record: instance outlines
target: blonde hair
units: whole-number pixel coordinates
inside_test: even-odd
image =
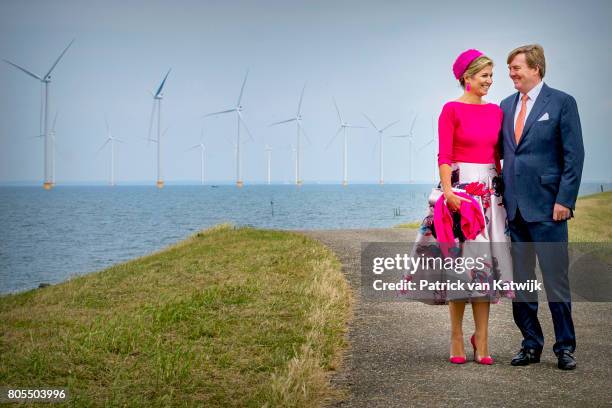
[[[484,55],[481,55],[473,60],[469,65],[462,76],[459,80],[462,87],[465,88],[465,77],[472,77],[486,67],[489,66],[493,67],[494,63],[490,58]]]
[[[544,78],[546,67],[544,52],[544,50],[542,46],[538,44],[532,44],[519,47],[510,52],[507,59],[507,64],[510,64],[515,57],[519,54],[524,53],[527,64],[531,69],[539,68],[540,77]]]

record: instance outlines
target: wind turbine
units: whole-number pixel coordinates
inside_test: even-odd
[[[237,136],[235,144],[236,152],[236,183],[237,187],[242,187],[244,183],[243,183],[241,170],[240,149],[240,132],[241,124],[243,125],[250,139],[253,140],[253,138],[242,116],[243,107],[241,103],[242,98],[246,82],[248,77],[249,72],[247,69],[242,85],[236,106],[234,108],[222,111],[210,113],[203,116],[205,117],[214,116],[229,113],[236,112],[237,122]]]
[[[159,188],[163,188],[164,182],[162,178],[161,157],[161,138],[162,134],[161,129],[161,104],[163,97],[162,91],[168,76],[171,71],[170,68],[156,91],[153,95],[153,104],[150,119],[148,141],[157,143],[157,177],[156,186]],[[151,139],[151,133],[153,128],[154,120],[156,113],[157,115],[157,139]]]
[[[272,148],[268,145],[266,145],[264,150],[265,150],[267,158],[267,184],[270,185],[271,183],[271,156]]]
[[[5,62],[20,70],[31,77],[38,80],[44,85],[44,89],[41,102],[41,122],[44,127],[44,180],[43,185],[44,189],[49,190],[53,187],[54,183],[52,178],[51,151],[51,144],[49,126],[49,94],[51,79],[51,74],[68,49],[73,44],[74,38],[62,52],[48,71],[44,76],[40,76],[8,60],[4,59]]]
[[[379,136],[377,143],[380,149],[379,154],[380,155],[379,160],[379,184],[384,185],[384,156],[383,149],[384,151],[383,139],[383,135],[386,130],[394,125],[400,121],[398,120],[390,123],[386,126],[379,129],[371,119],[364,113],[363,114],[377,132]]]
[[[414,117],[408,134],[398,135],[392,136],[398,138],[407,138],[409,143],[408,153],[409,169],[408,175],[409,183],[413,183],[413,176],[412,172],[413,164],[413,150],[414,132],[413,134],[414,126],[416,121],[417,115]]]
[[[300,165],[301,145],[300,134],[303,134],[306,138],[307,136],[302,126],[301,107],[306,84],[305,82],[299,99],[297,110],[295,117],[285,120],[273,123],[269,126],[274,126],[285,123],[296,122],[296,146],[297,144],[296,153],[296,185],[301,185],[302,181],[300,177]]]
[[[99,148],[97,153],[99,153],[106,145],[110,143],[111,156],[110,171],[110,186],[115,186],[114,165],[114,142],[116,141],[124,144],[124,141],[120,139],[113,137],[110,127],[109,122],[105,116],[105,121],[107,134],[107,138],[103,145]]]
[[[204,142],[204,130],[202,130],[202,134],[201,136],[200,143],[193,146],[188,149],[189,152],[189,150],[200,149],[201,157],[201,185],[205,185],[205,174],[204,170],[205,156],[205,152],[206,148],[203,142]]]
[[[433,137],[425,144],[418,149],[418,151],[422,151],[422,150],[438,140],[437,131],[436,133],[435,124],[435,119],[432,115],[432,133]],[[435,146],[434,149],[434,157],[433,164],[434,162],[433,175],[433,182],[435,183],[437,175],[438,175],[438,166],[436,157],[435,152]]]
[[[335,98],[332,98],[338,115],[340,125],[336,133],[327,145],[326,150],[331,145],[338,135],[342,132],[344,141],[343,148],[343,178],[342,185],[344,186],[348,185],[347,166],[347,155],[348,145],[347,136],[348,132],[347,129],[352,128],[364,128],[366,127],[351,125],[350,123],[344,122],[341,116],[340,111],[336,102]]]

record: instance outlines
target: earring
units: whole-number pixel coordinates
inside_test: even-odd
[[[471,87],[470,83],[467,83],[466,86],[466,91],[469,92],[470,92],[471,88]]]

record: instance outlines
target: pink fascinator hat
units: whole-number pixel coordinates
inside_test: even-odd
[[[453,72],[457,80],[461,78],[468,67],[473,60],[484,54],[480,51],[475,49],[468,49],[460,54],[455,61],[453,65]]]

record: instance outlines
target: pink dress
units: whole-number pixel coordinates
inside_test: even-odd
[[[439,143],[438,164],[450,164],[459,162],[489,164],[499,162],[499,155],[496,148],[499,140],[499,134],[503,117],[503,113],[500,107],[491,103],[479,105],[452,101],[445,104],[439,119]]]
[[[432,304],[444,304],[449,300],[485,300],[496,303],[502,297],[514,297],[512,290],[499,290],[512,280],[512,265],[510,255],[510,242],[505,210],[503,206],[498,175],[500,170],[497,148],[503,115],[499,106],[491,103],[478,105],[452,101],[444,105],[438,121],[439,139],[438,164],[449,164],[452,169],[451,182],[454,189],[461,193],[467,194],[478,202],[486,225],[477,236],[468,238],[462,233],[460,213],[455,213],[456,225],[450,238],[451,252],[446,251],[449,244],[448,231],[443,232],[442,250],[437,238],[434,222],[435,207],[440,195],[440,183],[430,196],[428,211],[419,229],[412,253],[412,257],[423,257],[428,261],[427,266],[403,275],[404,281],[413,281],[419,286],[421,280],[432,282],[461,281],[464,289],[430,289],[403,291],[401,295]],[[457,268],[457,262],[450,269],[446,263],[442,268],[437,260],[447,260],[449,256],[456,260],[469,258],[482,260],[467,267]]]

